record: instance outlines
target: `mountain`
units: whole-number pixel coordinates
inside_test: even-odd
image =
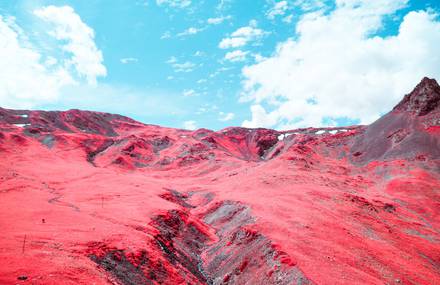
[[[0,284],[324,284],[440,284],[440,88],[435,80],[426,78],[390,112],[370,125],[333,128],[311,128],[282,131],[233,127],[218,131],[203,129],[189,131],[144,124],[123,116],[76,110],[57,112],[0,109]]]

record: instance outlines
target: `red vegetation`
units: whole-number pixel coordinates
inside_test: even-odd
[[[369,126],[320,129],[309,128],[281,132],[267,129],[229,128],[218,132],[202,129],[193,132],[143,124],[122,116],[74,110],[63,112],[25,111],[0,109],[0,284],[440,284],[440,88],[434,80],[424,79],[394,110]]]

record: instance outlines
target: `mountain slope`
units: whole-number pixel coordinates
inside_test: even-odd
[[[216,132],[204,129],[189,131],[143,124],[122,116],[76,110],[53,112],[0,109],[0,223],[2,230],[0,252],[0,284],[433,284],[440,283],[440,94],[437,82],[426,78],[389,113],[371,125],[340,128],[301,129],[281,132],[265,129],[230,128]]]

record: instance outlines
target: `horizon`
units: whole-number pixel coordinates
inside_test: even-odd
[[[204,1],[176,0],[138,1],[128,4],[123,1],[113,1],[111,6],[102,1],[87,3],[77,1],[21,0],[0,3],[0,41],[8,43],[0,47],[0,52],[5,55],[0,61],[0,107],[13,109],[67,110],[76,109],[120,114],[148,124],[187,129],[203,128],[217,130],[230,126],[259,127],[283,130],[307,127],[338,127],[371,123],[393,107],[424,77],[440,79],[440,56],[437,49],[440,44],[440,3],[436,1],[379,0],[374,3],[360,0],[314,1],[246,1],[222,0],[209,4]]]
[[[166,126],[139,121],[128,116],[125,116],[126,117],[144,125],[181,130],[188,131],[196,131],[204,129],[215,132],[219,132],[223,131],[227,129],[239,128],[252,129],[264,129],[273,130],[279,133],[289,133],[289,132],[307,129],[312,129],[317,131],[326,129],[326,130],[351,128],[362,127],[369,125],[367,124],[342,125],[334,126],[308,126],[290,129],[278,130],[275,128],[253,127],[247,127],[230,125],[220,129],[199,128],[193,129],[185,129],[184,127],[180,127]],[[119,115],[124,116],[120,114],[89,110],[79,109],[55,110],[29,109],[9,109],[14,111],[37,112],[43,111],[46,112],[64,112],[75,111],[97,113],[115,115]],[[421,85],[426,79],[433,80],[438,86],[438,82],[435,78],[431,78],[424,76],[420,81],[414,88],[410,93],[404,94],[399,102],[386,113],[384,115],[388,113],[393,111],[397,106],[403,102],[405,97],[415,91],[417,87]],[[8,109],[0,106],[0,109]],[[382,118],[382,115],[378,120]],[[371,124],[375,122],[371,122]]]

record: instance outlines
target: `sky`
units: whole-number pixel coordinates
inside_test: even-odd
[[[186,129],[207,128],[217,130],[229,126],[262,127],[284,129],[315,126],[338,126],[370,123],[388,111],[425,76],[440,79],[440,0],[434,0],[199,0],[56,0],[1,0],[0,5],[0,106],[6,108],[55,110],[82,109],[122,114],[146,123]]]

